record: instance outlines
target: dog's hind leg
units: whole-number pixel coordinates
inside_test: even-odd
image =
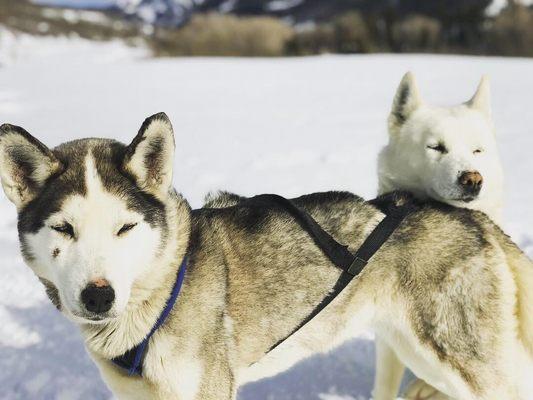
[[[505,243],[508,244],[506,251],[509,265],[514,277],[514,280],[517,286],[517,311],[519,330],[518,328],[520,338],[529,355],[533,357],[533,264],[530,259],[511,243]],[[501,239],[508,242],[507,238]]]
[[[396,398],[404,372],[405,368],[403,364],[398,358],[392,348],[383,340],[376,336],[376,370],[373,394],[375,400],[391,400]]]

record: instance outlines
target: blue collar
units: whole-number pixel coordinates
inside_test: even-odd
[[[155,324],[142,342],[127,351],[122,355],[110,360],[116,365],[126,370],[130,376],[137,375],[142,376],[143,362],[148,349],[149,341],[158,328],[161,327],[169,315],[177,299],[181,289],[187,266],[187,257],[184,257],[181,265],[173,288],[170,296],[166,303],[166,305]]]

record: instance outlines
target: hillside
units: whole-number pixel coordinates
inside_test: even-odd
[[[507,5],[507,0],[438,0],[422,2],[414,0],[262,0],[81,0],[34,0],[34,3],[67,8],[109,10],[118,10],[129,16],[136,16],[143,21],[151,23],[165,23],[180,24],[193,13],[200,12],[212,12],[233,13],[239,15],[265,15],[283,17],[295,22],[321,21],[326,20],[348,11],[358,10],[364,13],[378,13],[393,9],[399,14],[416,13],[446,19],[452,16],[477,14],[482,10],[492,16],[497,14]],[[519,0],[522,4],[531,5],[533,0]]]

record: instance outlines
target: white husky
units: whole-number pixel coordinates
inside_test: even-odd
[[[400,84],[395,97],[392,111],[389,117],[389,144],[380,152],[378,166],[379,192],[384,193],[400,189],[407,190],[422,198],[432,198],[454,206],[474,209],[483,211],[496,221],[500,221],[503,189],[502,184],[503,176],[495,139],[490,106],[490,91],[488,79],[483,77],[475,95],[466,103],[452,107],[438,107],[426,104],[422,100],[412,73],[407,73]]]
[[[378,161],[379,194],[401,189],[410,191],[420,198],[430,198],[456,206],[483,211],[495,221],[500,223],[503,192],[503,173],[497,149],[491,114],[489,81],[483,77],[474,96],[464,104],[451,107],[436,107],[423,102],[413,75],[409,71],[403,78],[395,96],[389,119],[389,142],[380,153]],[[383,341],[377,339],[377,367],[374,394],[376,400],[392,399],[396,397],[404,369],[394,352]],[[408,389],[407,398],[419,399],[423,393],[425,399],[441,399],[446,397],[423,383],[418,381]]]

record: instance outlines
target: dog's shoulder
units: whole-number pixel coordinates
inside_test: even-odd
[[[203,208],[223,208],[235,206],[237,204],[246,199],[247,198],[227,191],[216,191],[214,192],[210,192],[205,196],[204,201]]]

